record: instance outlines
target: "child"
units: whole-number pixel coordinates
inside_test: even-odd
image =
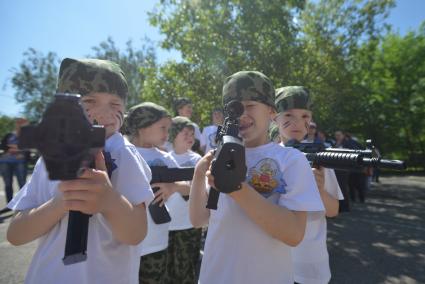
[[[50,181],[42,158],[38,160],[31,178],[7,206],[17,212],[8,228],[7,237],[13,245],[22,245],[39,238],[39,245],[29,268],[25,282],[30,283],[137,283],[137,275],[139,262],[136,245],[142,241],[146,234],[147,226],[145,202],[149,202],[153,196],[148,180],[149,169],[133,145],[126,141],[118,131],[121,125],[128,89],[125,77],[118,65],[109,61],[93,59],[77,60],[68,58],[63,60],[60,67],[58,87],[57,91],[63,93],[78,93],[82,95],[81,102],[90,121],[104,126],[106,131],[106,141],[104,150],[108,151],[114,164],[110,179],[106,171],[104,156],[99,152],[96,157],[96,169],[86,169],[78,179],[66,181]],[[67,231],[69,209],[92,215],[89,220],[89,224],[86,261],[66,266],[62,262]]]
[[[223,105],[233,100],[241,101],[245,109],[240,119],[239,133],[243,140],[246,150],[247,179],[242,183],[240,188],[228,194],[219,194],[218,210],[210,210],[205,208],[208,196],[205,183],[205,176],[208,176],[210,185],[214,186],[214,179],[209,170],[213,156],[211,151],[203,157],[196,166],[190,194],[190,216],[193,226],[198,227],[208,224],[208,231],[200,275],[200,283],[294,283],[290,246],[296,246],[303,238],[306,220],[306,211],[324,211],[308,161],[303,154],[296,149],[286,148],[269,141],[268,134],[269,125],[275,114],[274,89],[269,79],[261,73],[253,71],[243,71],[234,74],[226,79],[223,89]]]
[[[149,166],[166,166],[170,168],[177,168],[178,164],[169,154],[158,149],[157,146],[164,144],[168,137],[168,132],[171,122],[171,116],[165,108],[153,103],[145,102],[131,108],[127,117],[126,126],[131,136],[131,142],[136,146],[138,151],[147,162]],[[148,224],[149,230],[145,239],[139,247],[141,259],[140,272],[140,283],[163,283],[165,280],[167,257],[167,249],[169,237],[169,229],[170,223],[158,224],[154,223],[148,209]],[[155,198],[154,203],[159,203],[162,207],[170,196],[177,192],[183,196],[189,194],[189,185],[184,182],[176,182],[174,183],[159,183],[151,184],[152,188],[157,187],[161,188],[155,194]],[[170,209],[170,214],[173,219],[173,213]]]
[[[302,284],[313,283],[328,283],[331,277],[329,265],[329,258],[326,243],[326,217],[332,217],[337,216],[339,207],[339,199],[344,199],[338,183],[333,169],[321,168],[319,169],[313,169],[320,195],[325,207],[325,212],[308,212],[307,217],[307,223],[305,235],[303,241],[296,247],[292,249],[295,277],[295,281]],[[312,114],[310,97],[307,89],[300,86],[283,87],[276,91],[276,105],[279,113],[276,119],[283,144],[289,140],[293,139],[300,141],[305,137],[311,125]]]
[[[175,115],[178,116],[182,116],[186,117],[190,119],[192,115],[193,111],[192,101],[188,98],[184,97],[176,100],[174,107],[175,109]],[[195,130],[195,142],[198,146],[199,147],[204,144],[204,143],[201,132],[198,125],[196,123],[192,122],[194,124]]]
[[[217,108],[212,111],[211,117],[212,119],[212,125],[207,126],[203,129],[202,134],[202,139],[201,150],[205,153],[209,152],[211,149],[215,149],[217,146],[215,141],[218,125],[222,124],[224,120],[223,110],[219,108]]]
[[[196,269],[199,258],[201,239],[201,230],[193,228],[189,216],[188,196],[183,196],[175,192],[169,199],[167,203],[172,213],[172,220],[170,224],[169,242],[167,262],[167,273],[170,283],[196,283]],[[169,140],[173,145],[172,157],[176,160],[180,167],[194,167],[201,158],[200,155],[190,150],[195,142],[194,131],[194,124],[187,117],[177,116],[172,119],[172,124],[169,133]]]

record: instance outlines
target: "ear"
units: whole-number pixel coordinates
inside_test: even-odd
[[[269,116],[271,121],[274,120],[275,116],[276,118],[277,113],[275,109],[273,107],[269,106]]]

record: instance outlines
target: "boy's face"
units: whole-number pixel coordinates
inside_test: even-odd
[[[273,117],[275,113],[272,107],[256,101],[246,100],[248,101],[241,101],[244,107],[244,111],[240,118],[239,129],[239,135],[243,138],[245,146],[250,147],[254,147],[262,145],[268,142],[268,130],[270,122]]]
[[[164,117],[159,120],[151,125],[145,128],[143,128],[139,130],[139,135],[144,138],[143,139],[144,143],[149,144],[151,144],[155,146],[162,146],[167,140],[168,136],[168,132],[171,125],[171,118],[167,117]]]
[[[214,111],[216,112],[213,112],[212,116],[213,122],[214,124],[219,125],[223,124],[224,120],[224,116],[222,112],[218,111]]]
[[[181,131],[179,132],[173,142],[176,148],[181,148],[186,150],[186,151],[192,148],[192,147],[195,142],[194,129],[191,127],[186,127]]]
[[[183,106],[179,109],[178,110],[178,114],[179,116],[183,116],[189,118],[192,116],[193,109],[192,108],[192,104],[187,104]]]
[[[95,119],[98,125],[103,125],[106,131],[106,138],[108,138],[116,132],[118,132],[123,122],[124,102],[121,98],[116,95],[108,93],[93,92],[88,95],[82,96],[81,101],[82,105],[91,123],[93,123]]]
[[[312,118],[312,114],[311,111],[303,109],[291,109],[277,115],[275,119],[279,127],[279,132],[281,136],[288,140],[295,139],[298,141],[302,141],[308,131],[310,122]]]

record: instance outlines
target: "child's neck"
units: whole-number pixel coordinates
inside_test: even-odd
[[[155,146],[153,143],[149,142],[144,139],[140,137],[134,137],[131,142],[137,147],[144,148],[151,148]]]
[[[244,146],[247,148],[253,148],[269,143],[270,141],[267,136],[265,136],[257,139],[253,139],[249,141],[244,141]]]
[[[185,147],[177,146],[174,143],[173,145],[173,149],[176,154],[183,154],[189,151],[190,150]]]

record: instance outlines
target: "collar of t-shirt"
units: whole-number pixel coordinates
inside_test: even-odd
[[[246,147],[245,150],[246,153],[253,154],[267,151],[275,145],[275,143],[271,142],[255,147]]]

